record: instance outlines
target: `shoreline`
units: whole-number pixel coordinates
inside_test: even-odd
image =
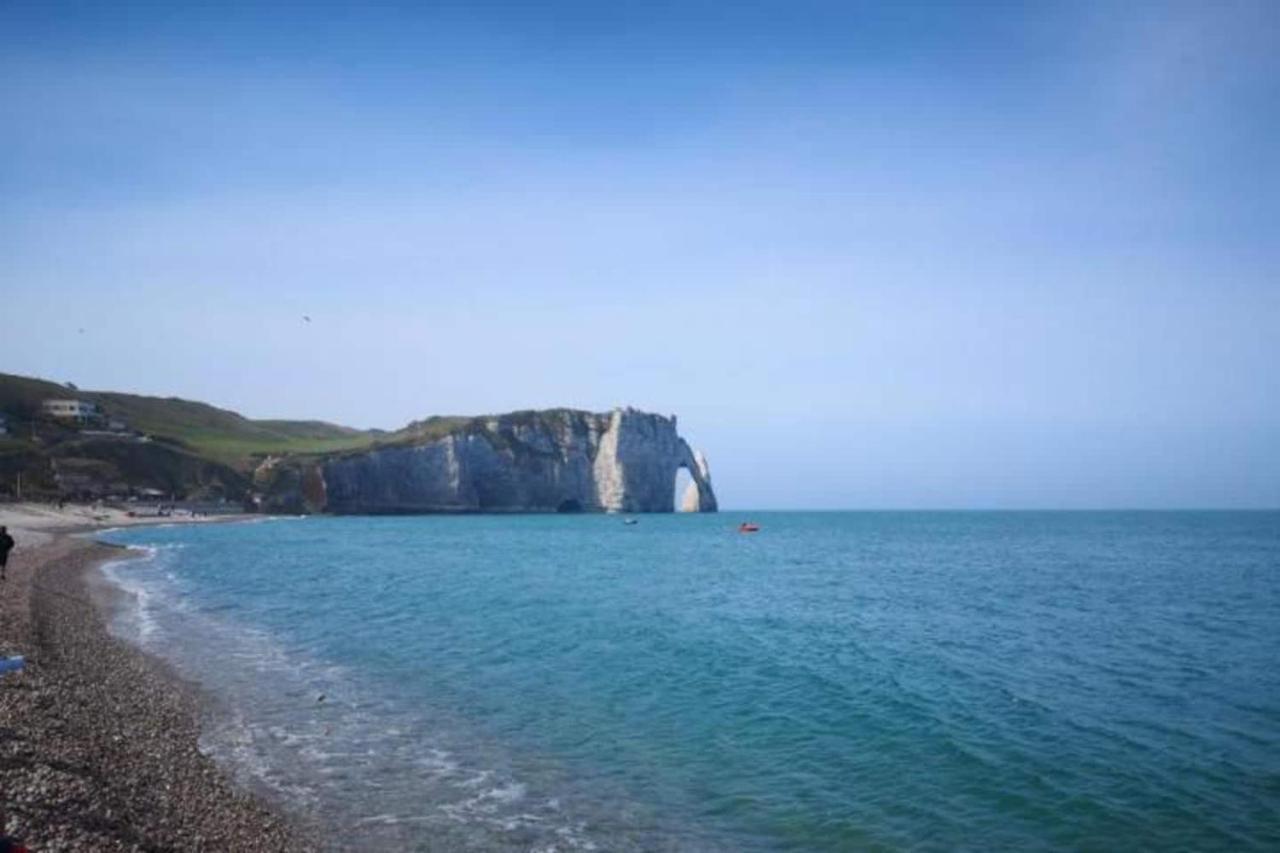
[[[104,562],[129,558],[130,550],[84,537],[100,528],[72,523],[35,530],[21,526],[11,529],[20,544],[10,556],[7,580],[0,582],[0,653],[26,655],[26,671],[0,678],[0,812],[6,832],[23,838],[33,849],[92,851],[155,849],[308,850],[320,847],[316,830],[258,793],[241,787],[199,747],[199,740],[214,700],[160,659],[110,634],[109,619],[124,594],[99,572]]]

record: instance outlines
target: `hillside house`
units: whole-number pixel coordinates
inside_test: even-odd
[[[47,399],[42,402],[41,409],[43,413],[51,417],[83,423],[98,417],[100,413],[97,406],[93,403],[74,399]]]

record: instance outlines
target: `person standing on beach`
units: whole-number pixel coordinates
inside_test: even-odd
[[[6,580],[6,570],[8,557],[10,552],[14,547],[16,543],[12,536],[9,535],[5,526],[0,526],[0,580]]]

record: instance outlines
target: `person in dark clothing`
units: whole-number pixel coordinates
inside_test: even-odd
[[[8,533],[6,527],[0,525],[0,580],[6,579],[6,570],[8,557],[10,552],[16,544],[15,540]]]

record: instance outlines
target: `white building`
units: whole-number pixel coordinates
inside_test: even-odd
[[[99,413],[97,406],[89,402],[72,399],[49,399],[42,402],[42,411],[47,415],[58,418],[77,420],[82,422],[97,417]]]

